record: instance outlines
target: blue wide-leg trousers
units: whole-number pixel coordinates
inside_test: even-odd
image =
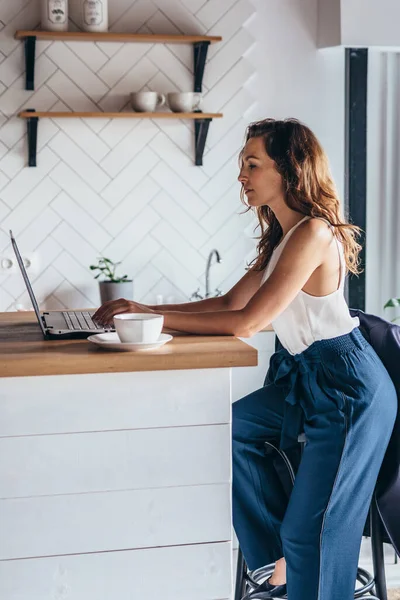
[[[395,388],[383,364],[371,346],[356,327],[350,334],[316,342],[300,354],[292,356],[284,348],[272,356],[264,387],[234,403],[232,432],[233,454],[233,524],[248,568],[253,570],[284,557],[287,565],[288,600],[353,600],[360,546],[369,507],[379,471],[392,431],[397,411],[397,400]],[[293,449],[297,445],[297,434],[305,431],[307,441],[289,499],[270,457],[265,452],[265,441],[273,441],[283,450]]]

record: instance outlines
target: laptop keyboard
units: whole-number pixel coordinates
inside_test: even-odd
[[[63,315],[67,324],[69,330],[92,330],[99,329],[104,330],[103,326],[97,324],[93,321],[89,312],[73,312],[69,311],[67,312],[63,312]]]

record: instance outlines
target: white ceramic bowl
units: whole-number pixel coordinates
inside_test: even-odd
[[[114,323],[117,334],[122,343],[133,343],[137,342],[142,343],[150,343],[155,342],[158,340],[162,330],[164,319],[163,315],[144,313],[122,313],[114,316]]]

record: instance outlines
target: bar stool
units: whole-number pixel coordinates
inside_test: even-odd
[[[382,526],[376,503],[376,497],[374,492],[370,507],[369,516],[371,545],[374,575],[359,566],[357,573],[357,581],[362,585],[355,590],[354,598],[360,600],[387,600],[387,594],[384,564]],[[253,571],[249,571],[239,546],[238,550],[236,579],[234,600],[241,600],[245,594],[254,589],[274,572],[274,562]],[[276,441],[265,441],[265,453],[269,456],[275,456],[286,471],[286,481],[281,481],[290,495],[290,489],[294,484],[296,467],[286,454],[275,445]],[[301,433],[298,437],[301,455],[307,442],[305,434]],[[275,461],[274,466],[278,468]],[[289,480],[289,488],[287,482]]]

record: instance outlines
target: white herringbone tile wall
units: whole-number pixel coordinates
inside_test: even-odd
[[[39,123],[37,168],[27,168],[26,123],[15,115],[22,109],[81,111],[129,111],[129,92],[142,90],[189,91],[193,89],[192,46],[187,45],[37,42],[36,91],[25,91],[23,43],[13,40],[16,29],[33,29],[40,26],[39,0],[0,0],[0,257],[12,257],[7,230],[13,230],[23,255],[33,258],[32,283],[42,309],[76,308],[99,305],[98,286],[88,267],[100,254],[122,263],[121,270],[134,278],[135,300],[154,303],[158,293],[177,302],[186,300],[198,287],[204,295],[204,275],[208,251],[217,247],[224,261],[212,269],[211,286],[226,291],[242,274],[255,246],[254,217],[243,213],[239,197],[237,156],[257,102],[244,86],[255,70],[245,56],[255,41],[245,26],[256,10],[250,0],[109,0],[111,31],[222,35],[223,42],[210,46],[203,84],[203,111],[224,112],[224,117],[211,123],[202,167],[194,166],[194,122],[181,120],[42,119]],[[14,310],[18,303],[30,307],[20,273],[0,274],[0,311]],[[70,30],[79,28],[80,0],[70,0]]]

